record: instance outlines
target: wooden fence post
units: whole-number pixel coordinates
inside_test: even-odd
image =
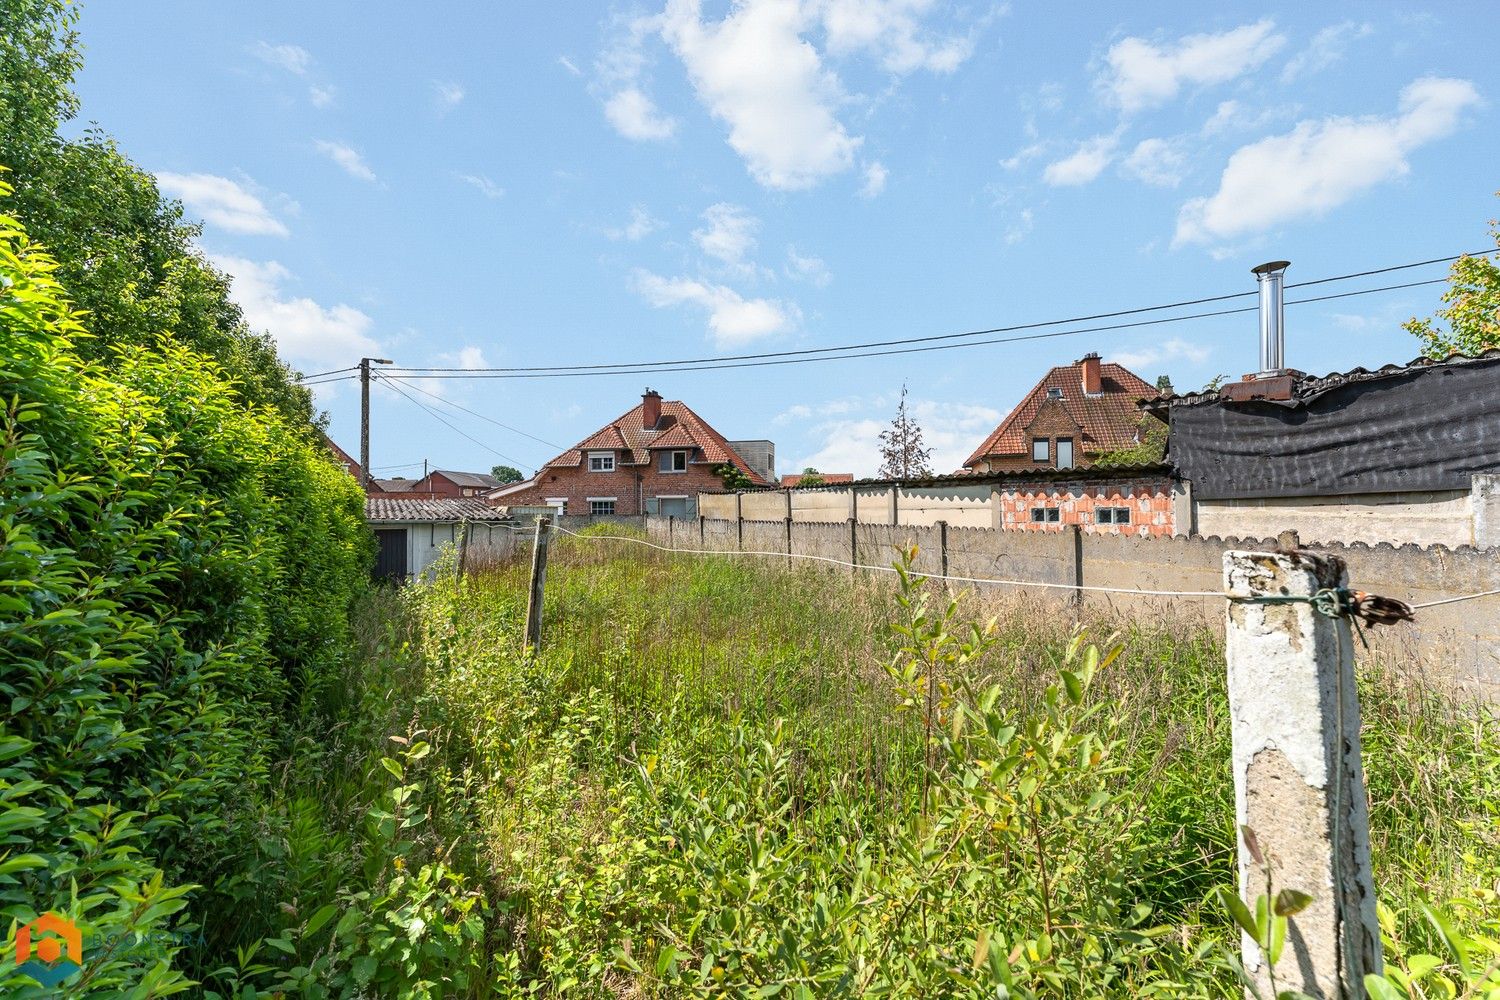
[[[934,523],[938,530],[939,540],[940,568],[940,575],[945,578],[943,584],[945,590],[952,590],[947,578],[949,570],[948,522],[944,520],[939,520]]]
[[[1355,685],[1352,638],[1348,618],[1330,617],[1310,599],[1348,585],[1344,564],[1337,558],[1306,553],[1225,551],[1223,579],[1228,601],[1226,643],[1237,825],[1252,830],[1254,846],[1243,836],[1239,847],[1240,896],[1253,914],[1270,872],[1273,896],[1284,889],[1308,893],[1314,900],[1288,920],[1284,951],[1273,971],[1252,937],[1242,934],[1243,965],[1264,996],[1269,996],[1273,973],[1277,990],[1297,990],[1316,998],[1364,997],[1363,975],[1381,972],[1382,962],[1371,867],[1365,784],[1361,761],[1360,712]]]
[[[547,563],[550,519],[541,515],[536,522],[529,593],[526,618],[525,637],[527,646],[536,651],[540,650],[545,579]]]
[[[469,520],[465,519],[461,525],[463,534],[460,543],[459,555],[457,567],[457,576],[460,581],[464,579],[472,524]]]
[[[706,548],[706,517],[700,514],[698,518],[699,526],[699,549]]]
[[[1078,524],[1073,524],[1068,526],[1071,537],[1071,544],[1073,559],[1073,603],[1076,609],[1082,609],[1084,598],[1084,592],[1082,588],[1084,584],[1082,533],[1082,526]]]

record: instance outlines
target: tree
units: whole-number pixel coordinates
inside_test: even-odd
[[[1169,375],[1163,374],[1158,376],[1155,385],[1158,392],[1164,395],[1172,395],[1175,391]]]
[[[929,464],[931,449],[924,446],[922,432],[914,418],[909,415],[907,405],[908,390],[903,382],[898,410],[890,427],[879,434],[882,463],[878,476],[887,479],[903,479],[929,477],[934,474]]]
[[[492,467],[492,476],[502,484],[508,484],[522,481],[525,477],[519,469],[508,465],[496,465]]]
[[[1141,418],[1133,445],[1101,453],[1095,458],[1094,467],[1099,468],[1123,467],[1156,464],[1164,461],[1169,425],[1152,416],[1146,415]]]
[[[152,346],[163,336],[216,360],[232,379],[232,393],[247,404],[272,406],[310,435],[316,419],[310,391],[297,384],[296,373],[279,358],[271,338],[251,330],[229,295],[228,280],[211,265],[194,243],[200,228],[184,222],[181,204],[161,196],[153,176],[134,165],[101,130],[90,129],[76,139],[64,139],[58,131],[79,109],[71,84],[81,64],[76,33],[77,7],[62,0],[5,0],[0,6],[0,159],[14,190],[5,209],[23,220],[33,241],[44,245],[57,262],[56,276],[76,308],[87,314],[90,337],[77,345],[85,358],[106,359],[116,345]]]
[[[826,484],[825,480],[819,472],[813,467],[806,467],[796,485],[799,487],[809,487],[822,486]]]
[[[1489,256],[1464,256],[1450,264],[1449,288],[1441,296],[1445,305],[1427,319],[1411,318],[1402,327],[1423,342],[1422,354],[1439,360],[1453,354],[1476,356],[1489,349],[1500,348],[1500,268]],[[1489,224],[1491,237],[1500,248],[1500,220],[1490,219]]]
[[[720,477],[725,489],[730,490],[752,489],[756,484],[740,469],[732,463],[724,463],[710,469],[714,474]]]

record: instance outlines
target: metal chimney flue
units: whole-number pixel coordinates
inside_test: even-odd
[[[1280,374],[1285,370],[1284,317],[1283,285],[1284,273],[1290,262],[1286,261],[1271,261],[1252,268],[1252,273],[1256,275],[1259,285],[1260,352],[1260,377]]]

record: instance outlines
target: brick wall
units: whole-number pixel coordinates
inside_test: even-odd
[[[1002,491],[1000,495],[1001,527],[1007,530],[1062,531],[1069,525],[1078,524],[1085,532],[1162,537],[1174,535],[1176,529],[1171,484],[1165,480],[1142,479],[1097,485],[1085,483],[1061,483]],[[1102,521],[1099,508],[1129,509],[1129,523],[1121,524]],[[1058,508],[1058,521],[1037,523],[1032,520],[1032,510],[1039,508]]]
[[[615,514],[633,516],[643,514],[639,504],[640,497],[678,496],[694,499],[701,490],[723,490],[723,481],[711,472],[712,465],[690,463],[687,471],[678,473],[659,472],[653,455],[653,463],[643,466],[617,466],[615,471],[607,473],[589,472],[584,466],[542,469],[537,486],[504,496],[499,502],[506,506],[529,506],[545,504],[548,498],[562,497],[567,499],[565,514],[586,515],[590,512],[589,497],[616,497]],[[638,486],[637,473],[642,477]]]

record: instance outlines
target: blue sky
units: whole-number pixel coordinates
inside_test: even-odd
[[[231,275],[245,313],[306,373],[344,367],[371,353],[407,366],[483,367],[588,364],[796,349],[957,332],[1254,289],[1249,268],[1267,259],[1291,259],[1290,283],[1483,248],[1496,210],[1499,7],[1488,6],[1133,4],[1104,15],[1077,5],[938,4],[924,0],[751,0],[643,5],[449,3],[419,17],[409,3],[85,3],[81,125],[96,121],[205,224],[201,245]],[[1150,380],[1167,372],[1180,390],[1256,368],[1256,318],[1247,315],[962,350],[782,367],[544,380],[427,380],[419,388],[560,447],[570,445],[635,403],[645,384],[690,404],[727,436],[776,440],[779,470],[876,471],[875,441],[905,380],[940,471],[952,470],[1047,369],[1095,349]],[[371,462],[385,475],[420,474],[420,464],[476,470],[507,460],[530,472],[557,450],[408,389],[481,445],[458,435],[403,397],[375,388]],[[1407,360],[1418,352],[1399,321],[1431,311],[1442,288],[1432,286],[1288,308],[1287,363],[1314,373]],[[319,390],[336,441],[358,446],[358,392],[345,381]],[[1443,275],[1434,267],[1362,285]]]

